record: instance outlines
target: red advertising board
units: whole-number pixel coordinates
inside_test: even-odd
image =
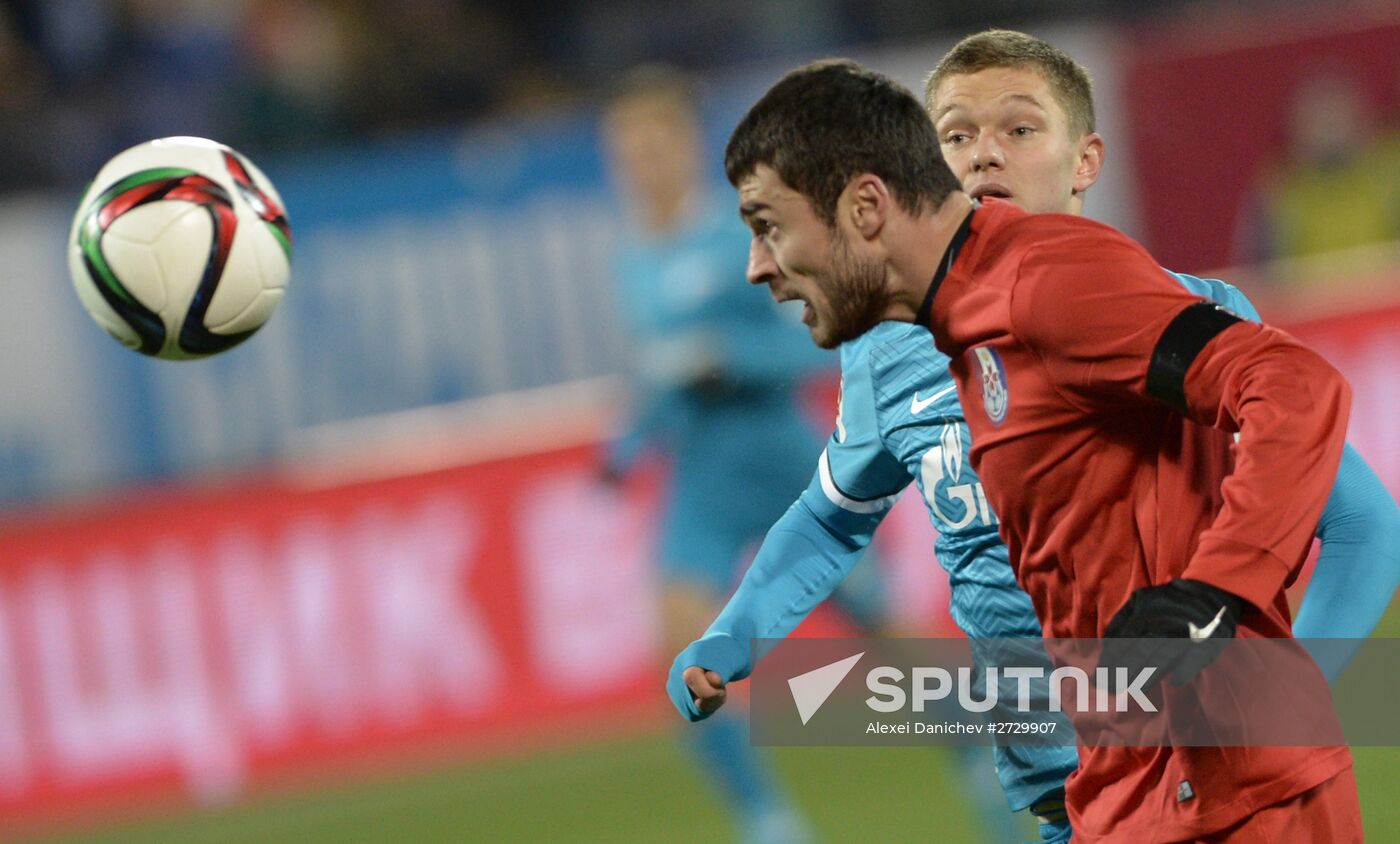
[[[12,819],[46,805],[156,785],[214,798],[235,794],[252,776],[297,762],[444,739],[491,746],[557,732],[585,732],[658,696],[651,573],[645,555],[649,488],[638,488],[629,507],[593,481],[595,456],[588,446],[429,473],[315,490],[267,482],[218,491],[181,490],[7,526],[0,553],[0,816]]]

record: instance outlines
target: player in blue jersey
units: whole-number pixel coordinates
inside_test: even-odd
[[[972,637],[1037,636],[1041,629],[1027,596],[1017,586],[978,479],[964,460],[970,443],[945,357],[936,351],[926,330],[910,323],[883,323],[841,348],[844,386],[837,426],[807,491],[773,527],[739,590],[701,639],[691,644],[674,662],[667,687],[675,704],[691,721],[702,718],[725,700],[724,684],[751,671],[749,640],[784,637],[852,569],[896,496],[912,479],[921,491],[939,535],[934,551],[951,578],[953,619]],[[1042,41],[1017,33],[994,31],[970,37],[953,48],[930,77],[927,102],[949,165],[973,196],[1001,196],[1037,212],[1081,213],[1084,192],[1097,180],[1103,160],[1103,141],[1095,132],[1088,75],[1067,55]],[[1298,636],[1364,637],[1370,633],[1400,583],[1400,551],[1393,542],[1400,520],[1395,502],[1354,450],[1348,447],[1318,532],[1323,544],[1315,574],[1294,627]],[[997,748],[997,770],[1013,809],[1029,808],[1040,817],[1043,840],[1066,841],[1071,834],[1063,810],[1063,780],[1076,765],[1074,748]],[[1254,308],[1238,290],[1223,282],[1172,273],[1187,288],[1257,320]],[[750,281],[765,282],[779,274],[758,221],[750,252]],[[810,317],[816,340],[821,319]],[[1341,665],[1323,665],[1333,678]]]
[[[744,557],[807,482],[811,464],[821,447],[818,434],[803,417],[797,391],[804,376],[835,365],[833,357],[812,347],[797,320],[738,284],[746,258],[740,226],[727,202],[707,195],[700,169],[702,143],[688,79],[664,67],[639,68],[624,80],[605,110],[602,128],[611,171],[632,218],[615,263],[619,305],[632,347],[630,380],[634,408],[629,429],[608,449],[607,475],[620,478],[644,452],[656,452],[670,464],[659,542],[664,644],[670,654],[704,629],[740,577]],[[714,780],[717,792],[735,814],[742,841],[770,844],[808,840],[806,825],[776,781],[764,756],[750,745],[743,713],[728,713],[686,736],[698,769]]]

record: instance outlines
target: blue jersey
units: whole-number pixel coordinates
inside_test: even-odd
[[[822,456],[818,475],[828,507],[869,512],[870,532],[912,480],[916,484],[936,530],[935,555],[950,579],[952,617],[971,639],[1040,637],[1041,628],[1028,595],[1017,585],[1007,551],[998,534],[998,521],[967,458],[970,437],[946,357],[935,348],[927,328],[904,322],[884,322],[841,348],[842,386],[836,429]],[[1023,809],[1056,787],[1078,766],[1074,747],[997,746],[993,749],[997,773],[1012,808]]]
[[[935,348],[927,329],[910,323],[886,321],[841,348],[842,386],[836,430],[827,444],[819,472],[828,505],[847,509],[862,506],[881,518],[911,481],[917,485],[937,533],[935,556],[949,575],[952,592],[952,614],[959,627],[972,637],[1037,636],[1041,633],[1028,597],[1017,585],[981,483],[967,461],[970,440],[946,357]]]
[[[820,449],[819,438],[803,418],[797,392],[803,375],[836,362],[831,354],[812,347],[805,328],[765,297],[754,295],[743,279],[748,256],[741,225],[729,207],[704,206],[678,231],[659,237],[634,236],[625,241],[616,262],[619,302],[633,350],[629,375],[636,408],[630,429],[609,450],[613,470],[624,471],[641,451],[654,450],[669,459],[673,476],[661,533],[661,559],[666,576],[700,583],[722,596],[732,587],[742,548],[761,537],[807,482],[812,460]]]

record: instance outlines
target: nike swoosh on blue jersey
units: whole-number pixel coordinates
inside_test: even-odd
[[[917,390],[913,395],[910,406],[910,411],[912,415],[918,415],[931,404],[956,389],[956,384],[940,391],[927,399],[920,400]]]

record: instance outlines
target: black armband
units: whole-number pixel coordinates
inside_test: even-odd
[[[1167,326],[1153,351],[1147,374],[1147,393],[1183,413],[1187,412],[1185,389],[1185,377],[1191,365],[1209,341],[1230,326],[1244,320],[1213,302],[1199,302],[1185,308]]]

